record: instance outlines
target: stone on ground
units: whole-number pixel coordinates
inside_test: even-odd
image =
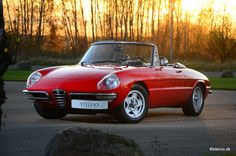
[[[56,134],[55,135],[49,142],[46,148],[45,155],[46,156],[144,156],[143,152],[137,143],[136,143],[132,140],[124,137],[113,134],[105,133],[99,130],[94,129],[74,128],[70,128]]]
[[[221,72],[221,77],[224,78],[233,78],[234,76],[234,72],[231,70],[226,70]]]

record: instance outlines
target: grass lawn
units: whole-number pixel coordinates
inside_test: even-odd
[[[213,77],[211,78],[210,78],[212,85],[212,89],[219,89],[232,90],[236,90],[236,78],[219,78]],[[4,76],[4,80],[9,81],[26,81],[28,77],[32,71],[20,71],[12,70],[8,70]]]
[[[236,90],[236,78],[215,78],[211,77],[213,78],[209,78],[212,84],[212,89],[221,89],[232,90]]]
[[[26,81],[28,77],[31,73],[32,71],[15,70],[8,70],[5,74],[3,78],[4,80],[9,81]]]

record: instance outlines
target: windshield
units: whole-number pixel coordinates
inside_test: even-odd
[[[139,66],[151,66],[153,46],[149,45],[137,44],[114,43],[110,43],[108,44],[96,44],[91,46],[88,50],[84,56],[81,61],[82,64],[100,64],[98,63],[107,64],[116,64],[120,65]]]

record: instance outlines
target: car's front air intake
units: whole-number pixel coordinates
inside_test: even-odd
[[[55,99],[55,100],[59,106],[59,107],[64,108],[66,103],[66,92],[64,90],[58,89],[56,89],[52,91],[53,95]]]

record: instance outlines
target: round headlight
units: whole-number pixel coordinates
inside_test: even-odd
[[[107,90],[113,89],[117,88],[120,84],[120,81],[118,77],[114,74],[110,74],[106,76],[102,79],[102,80],[98,82],[97,87],[98,89]]]
[[[28,77],[26,87],[28,88],[35,84],[42,76],[42,74],[36,71],[37,72],[34,72]]]

